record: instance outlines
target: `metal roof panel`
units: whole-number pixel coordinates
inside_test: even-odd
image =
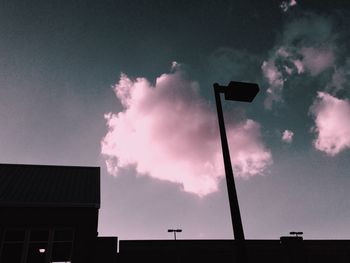
[[[100,208],[100,167],[94,167],[63,166],[41,165],[7,164],[0,164],[0,206],[18,206],[23,207],[42,206],[53,207],[51,206],[68,207],[91,207]]]

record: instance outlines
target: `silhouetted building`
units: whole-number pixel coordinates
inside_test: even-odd
[[[233,240],[125,240],[119,241],[119,253],[117,253],[117,237],[98,237],[97,229],[100,204],[100,170],[96,167],[80,167],[0,164],[0,263],[43,263],[60,262],[83,263],[120,263],[143,262],[161,263],[225,262],[254,263],[258,262],[281,263],[314,263],[330,262],[343,263],[350,261],[350,240],[304,240],[300,237],[283,237],[279,240],[244,240],[243,244]]]
[[[137,240],[120,240],[119,247],[118,262],[146,262],[159,263],[163,262],[174,263],[188,263],[199,262],[203,263],[216,262],[228,262],[232,263],[236,262],[253,263],[259,262],[278,263],[342,263],[350,262],[350,240],[304,240],[300,238],[290,237],[277,240],[245,240],[245,252],[244,259],[240,261],[237,260],[238,250],[237,242],[234,240]]]
[[[0,259],[0,263],[15,263],[36,262],[40,263],[53,262],[94,262],[97,232],[98,212],[100,205],[100,170],[96,167],[74,167],[56,166],[0,164],[0,171]]]

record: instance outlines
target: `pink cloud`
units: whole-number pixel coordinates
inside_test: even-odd
[[[139,78],[132,80],[125,75],[121,75],[119,82],[115,85],[114,90],[124,109],[118,113],[109,113],[105,115],[108,131],[106,135],[101,142],[101,153],[105,156],[108,172],[116,176],[121,168],[134,167],[139,174],[179,184],[184,191],[203,196],[218,190],[218,183],[224,174],[221,148],[216,114],[208,104],[198,96],[198,83],[187,80],[181,70],[176,70],[172,73],[160,75],[154,86],[144,78]],[[235,125],[227,125],[227,131],[229,143],[233,150],[232,157],[235,176],[246,178],[263,173],[267,166],[272,163],[271,153],[266,148],[261,140],[259,124],[250,119]]]
[[[318,96],[310,110],[315,119],[315,127],[312,129],[316,132],[317,136],[314,142],[314,147],[319,150],[333,156],[350,147],[350,123],[349,119],[350,113],[350,103],[348,99],[341,100],[325,92],[318,92]]]
[[[271,59],[267,61],[264,61],[261,67],[264,76],[267,80],[269,84],[269,88],[267,90],[267,97],[264,103],[265,107],[265,108],[270,109],[272,108],[272,104],[277,101],[281,101],[281,93],[283,89],[284,85],[284,81],[283,76],[281,71],[279,71],[275,64],[275,63],[274,59]]]
[[[256,122],[247,118],[247,120],[234,126],[229,126],[228,133],[228,139],[230,147],[233,149],[232,154],[232,160],[234,173],[238,176],[247,178],[258,174],[262,174],[268,165],[272,164],[272,159],[271,152],[267,150],[263,143],[261,139],[260,125]]]
[[[305,68],[309,70],[311,76],[315,76],[319,74],[328,68],[333,67],[334,65],[335,57],[333,51],[329,49],[325,49],[311,48],[313,47],[305,48],[305,47],[300,50],[300,54],[304,55],[303,56],[302,63]]]
[[[297,5],[297,4],[296,0],[291,0],[289,1],[283,1],[280,6],[280,8],[281,8],[283,12],[287,12],[289,9],[290,8],[296,5]]]
[[[297,73],[300,74],[304,72],[304,66],[301,60],[297,59],[296,60],[292,60],[292,62],[297,70]]]
[[[293,140],[294,132],[293,132],[289,130],[285,130],[282,135],[282,141],[286,142],[287,143],[291,143]]]
[[[269,85],[267,92],[267,96],[265,100],[265,109],[271,109],[274,102],[283,102],[283,91],[286,82],[296,75],[307,73],[312,77],[314,77],[320,74],[327,69],[335,66],[335,56],[333,50],[330,48],[327,49],[323,48],[310,47],[294,48],[288,48],[281,46],[274,52],[268,60],[264,61],[261,67],[263,74]],[[339,75],[334,77],[338,77],[335,81],[335,83],[339,83]]]

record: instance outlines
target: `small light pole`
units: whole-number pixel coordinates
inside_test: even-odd
[[[182,232],[182,229],[168,229],[168,232],[173,232],[174,234],[174,240],[178,240],[176,238],[176,233],[178,233]]]
[[[231,217],[234,235],[235,240],[239,241],[243,241],[245,240],[241,217],[240,212],[237,195],[233,174],[231,161],[227,139],[225,128],[223,113],[220,96],[222,92],[224,95],[226,100],[240,101],[245,102],[252,102],[255,97],[259,91],[258,85],[253,83],[245,83],[241,82],[231,81],[228,86],[221,86],[216,83],[213,85],[215,94],[216,103],[220,133],[221,143],[222,147],[225,171],[227,188],[228,192]]]

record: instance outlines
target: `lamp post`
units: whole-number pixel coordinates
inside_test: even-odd
[[[221,86],[216,83],[213,85],[214,89],[218,118],[223,155],[226,179],[227,188],[228,192],[231,216],[232,224],[235,240],[239,241],[243,241],[245,240],[241,217],[240,212],[235,184],[233,174],[232,167],[229,150],[225,128],[224,120],[220,96],[222,92],[224,95],[226,100],[230,100],[248,102],[252,102],[254,98],[259,91],[259,88],[257,84],[231,81],[228,86]]]
[[[302,233],[304,232],[298,232],[292,231],[294,232],[290,232],[290,235],[292,235],[296,237],[298,237],[304,234]]]
[[[173,232],[174,234],[174,240],[176,240],[176,233],[178,233],[182,232],[182,229],[168,229],[168,232]]]

